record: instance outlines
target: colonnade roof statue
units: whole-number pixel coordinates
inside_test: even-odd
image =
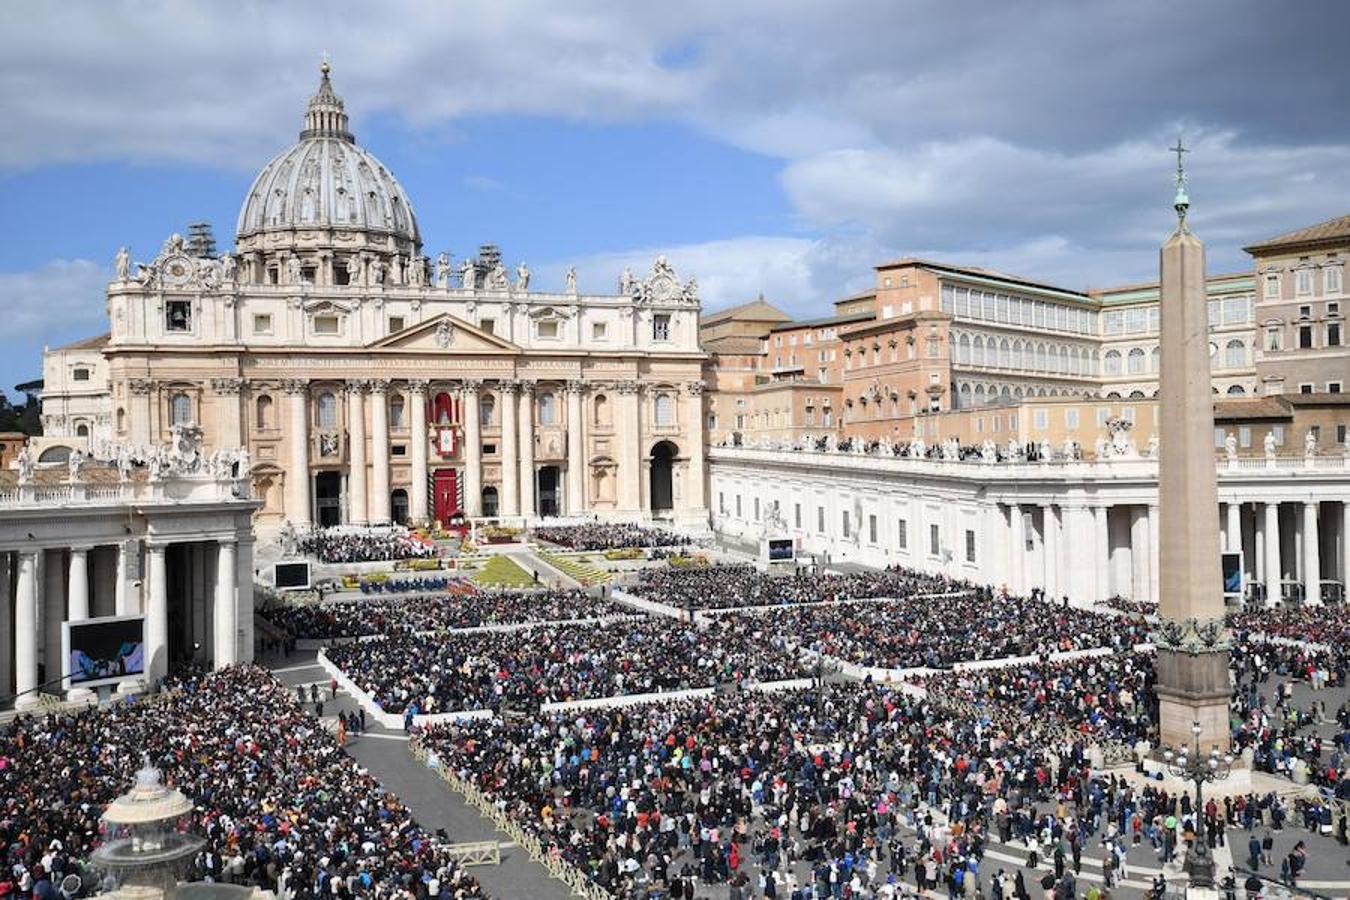
[[[1189,746],[1198,731],[1201,747],[1229,748],[1228,644],[1223,624],[1224,604],[1218,541],[1218,501],[1213,441],[1214,425],[1210,376],[1204,246],[1186,224],[1189,201],[1182,158],[1185,149],[1178,140],[1175,200],[1178,225],[1161,248],[1161,334],[1159,502],[1163,540],[1160,546],[1160,611],[1158,678],[1162,743],[1176,747]]]

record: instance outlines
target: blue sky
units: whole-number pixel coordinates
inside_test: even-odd
[[[909,253],[994,267],[1079,288],[1150,278],[1171,215],[1168,144],[1183,130],[1190,145],[1195,225],[1209,245],[1212,271],[1245,268],[1241,245],[1350,211],[1350,80],[1337,76],[1350,4],[1318,0],[1287,6],[1218,0],[1008,4],[932,0],[817,3],[793,0],[681,3],[390,0],[386,4],[77,0],[60,4],[13,2],[0,9],[0,210],[0,388],[39,375],[41,347],[103,331],[103,289],[118,245],[143,260],[191,219],[209,219],[224,249],[248,183],[270,156],[294,142],[322,50],[328,52],[358,140],[389,166],[412,197],[428,252],[471,253],[482,241],[498,242],[510,262],[527,261],[541,286],[560,284],[563,268],[576,263],[583,289],[608,290],[625,264],[644,269],[658,252],[700,282],[706,310],[749,300],[759,291],[791,313],[818,315],[831,299],[869,284],[872,264]]]

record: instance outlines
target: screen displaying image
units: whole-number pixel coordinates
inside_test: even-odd
[[[1242,592],[1242,558],[1240,553],[1222,553],[1223,592],[1229,594],[1238,594]]]
[[[794,559],[794,540],[790,539],[771,539],[768,543],[768,557],[770,561],[789,561]]]
[[[142,617],[102,619],[96,619],[67,623],[69,636],[70,681],[73,686],[99,681],[111,681],[142,674],[145,670],[143,629],[144,621]]]
[[[304,590],[311,587],[309,562],[286,562],[275,564],[275,587],[280,590]]]

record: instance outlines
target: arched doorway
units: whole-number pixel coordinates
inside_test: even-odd
[[[341,473],[335,470],[324,470],[314,474],[314,500],[317,522],[320,527],[332,527],[341,524],[341,492],[342,484]]]
[[[409,510],[409,503],[407,491],[399,487],[391,493],[391,517],[395,524],[404,525],[408,524]]]
[[[540,468],[537,475],[538,491],[538,512],[540,516],[547,517],[557,516],[561,513],[559,493],[560,477],[559,468],[554,465],[547,465]]]
[[[653,513],[668,512],[673,509],[673,463],[679,449],[670,441],[661,441],[652,448],[650,466],[650,508]]]
[[[70,447],[57,445],[44,449],[40,454],[37,460],[37,464],[55,464],[68,462],[70,456],[72,451]]]
[[[485,517],[496,517],[498,514],[498,489],[494,486],[485,486],[482,491],[482,515]]]

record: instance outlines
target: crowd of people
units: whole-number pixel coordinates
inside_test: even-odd
[[[1344,607],[1336,605],[1255,607],[1228,614],[1228,625],[1236,634],[1255,635],[1322,644],[1344,655],[1350,647],[1350,617],[1345,614]]]
[[[1104,647],[1125,651],[1148,639],[1148,627],[1043,600],[981,591],[968,596],[935,600],[918,594],[895,600],[851,604],[846,615],[833,606],[807,605],[780,606],[742,615],[755,617],[765,629],[801,646],[856,665],[873,668],[949,668],[958,662],[1031,656]]]
[[[771,575],[749,564],[727,564],[702,567],[661,567],[645,569],[639,573],[637,583],[627,590],[640,597],[679,609],[713,610],[747,606],[767,606],[884,597],[905,597],[917,594],[977,590],[971,584],[898,567],[879,571],[844,574],[811,574],[801,571],[794,575]]]
[[[432,543],[401,527],[393,527],[363,530],[343,528],[316,528],[290,536],[295,552],[316,557],[322,563],[351,563],[435,557],[435,549]]]
[[[328,640],[376,635],[391,635],[486,626],[594,618],[625,613],[629,610],[596,594],[580,590],[539,589],[535,590],[499,590],[427,595],[372,597],[368,599],[314,602],[272,607],[263,613],[266,618],[295,638]]]
[[[458,900],[485,897],[481,887],[446,850],[446,842],[418,827],[406,806],[341,750],[331,732],[305,713],[271,673],[246,665],[181,680],[167,697],[121,702],[104,709],[19,718],[0,728],[0,895],[55,898],[65,876],[78,875],[84,894],[105,886],[90,866],[90,855],[100,839],[99,819],[106,804],[132,786],[144,751],[167,783],[193,800],[192,828],[207,840],[187,877],[257,886],[297,900],[341,897]]]
[[[534,536],[539,540],[576,550],[591,551],[610,549],[677,547],[692,545],[695,541],[689,536],[662,528],[644,526],[632,523],[613,523],[596,521],[580,524],[556,526],[538,526],[533,529]]]
[[[916,678],[936,703],[956,701],[1007,728],[1028,720],[1061,725],[1101,741],[1108,740],[1131,745],[1143,740],[1157,743],[1156,704],[1153,693],[1154,671],[1151,654],[1133,652],[1060,661],[942,673]]]
[[[493,708],[532,708],[548,703],[797,678],[807,674],[798,657],[779,640],[747,620],[715,623],[704,630],[665,619],[635,617],[598,628],[584,625],[539,626],[517,631],[402,635],[329,648],[327,656],[387,713],[431,714]]]
[[[1107,888],[1128,875],[1127,851],[1147,839],[1163,860],[1174,856],[1196,820],[1188,795],[1170,795],[1160,786],[1132,787],[1121,779],[1091,775],[1085,740],[1066,740],[1039,718],[1008,724],[947,715],[938,705],[883,686],[854,684],[768,694],[744,693],[605,711],[563,713],[522,720],[494,719],[434,726],[414,737],[444,765],[485,792],[508,815],[617,898],[642,897],[659,886],[677,897],[705,896],[703,886],[728,885],[728,897],[790,897],[811,886],[816,897],[885,898],[944,888],[949,896],[1029,897],[1043,888],[1079,897],[1074,880],[1085,847],[1105,855]],[[994,842],[1025,853],[1035,879],[1037,862],[1054,860],[1053,877],[1029,886],[1023,870],[985,859],[985,849]]]

